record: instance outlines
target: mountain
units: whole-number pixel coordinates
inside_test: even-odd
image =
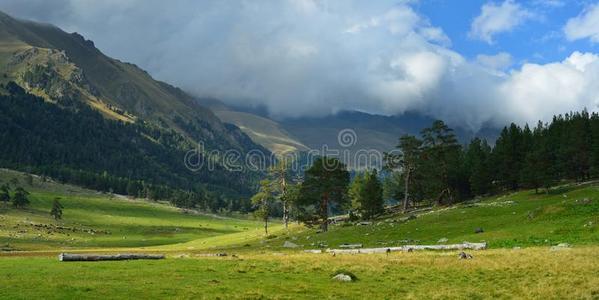
[[[110,136],[80,136],[81,142],[88,144],[95,157],[90,152],[88,160],[106,161],[105,164],[84,163],[60,159],[55,164],[66,168],[94,173],[103,173],[141,182],[150,178],[146,177],[153,170],[157,173],[180,179],[167,181],[177,188],[188,190],[201,186],[210,190],[226,190],[233,194],[247,194],[252,185],[252,178],[257,178],[259,174],[251,172],[242,176],[236,172],[228,172],[220,159],[225,151],[234,150],[242,154],[255,149],[269,153],[266,149],[255,143],[236,126],[224,123],[209,109],[181,90],[166,83],[155,80],[145,71],[136,66],[107,56],[95,47],[94,43],[77,33],[68,33],[52,25],[20,20],[0,12],[0,86],[0,93],[5,95],[6,103],[20,99],[34,103],[32,109],[44,109],[78,122],[83,122],[82,126],[89,126],[94,114],[99,114],[110,123],[101,128],[112,128],[111,133],[121,138],[134,138],[133,145],[122,140],[132,152],[130,156],[123,156],[137,159],[136,166],[153,166],[162,170],[158,171],[151,168],[144,172],[125,172],[111,161],[110,155],[119,155],[119,152],[100,151],[102,142],[110,143]],[[209,157],[215,162],[218,172],[200,176],[184,168],[184,156],[187,150],[195,149],[199,142],[203,145],[203,156]],[[3,163],[23,168],[31,168],[38,171],[47,170],[51,162],[42,161],[26,152]],[[34,119],[5,117],[0,130],[0,136],[11,136],[7,128],[27,127]],[[45,135],[41,127],[23,131],[32,138],[41,139],[39,146],[47,144],[47,137],[56,133]],[[25,94],[35,95],[56,106],[58,110],[52,109]],[[63,157],[68,152],[55,148],[55,157]],[[26,107],[17,107],[16,111],[31,113]],[[84,111],[84,119],[72,114]],[[22,94],[12,83],[25,89]],[[68,135],[71,128],[65,128],[63,134]],[[141,153],[136,152],[135,145],[139,146]],[[151,179],[158,185],[158,178]],[[28,162],[21,166],[18,161]],[[32,153],[41,149],[30,149]]]
[[[126,63],[106,56],[94,46],[93,42],[85,39],[78,33],[67,33],[54,26],[15,19],[0,11],[0,83],[14,81],[33,94],[55,102],[77,99],[85,102],[107,117],[133,123],[137,118],[158,123],[164,128],[175,129],[184,134],[195,137],[219,149],[239,148],[247,150],[253,146],[247,147],[246,140],[238,138],[239,132],[227,127],[208,109],[202,106],[192,97],[181,90],[166,83],[155,80],[145,71],[132,64]],[[197,130],[193,133],[187,131],[184,123],[191,123]]]
[[[255,141],[275,153],[287,153],[293,151],[305,151],[311,149],[321,152],[326,148],[332,150],[337,150],[342,154],[346,151],[350,158],[355,158],[360,151],[367,151],[374,150],[379,153],[388,152],[396,147],[399,137],[405,134],[419,135],[421,130],[431,125],[434,119],[415,112],[407,112],[401,115],[391,116],[378,115],[355,111],[342,111],[334,115],[276,120],[269,118],[267,112],[260,109],[234,108],[228,107],[221,102],[213,100],[208,104],[223,121],[235,124],[245,132]],[[484,127],[476,132],[468,129],[458,127],[454,129],[460,143],[467,143],[474,137],[483,137],[493,143],[499,134],[499,130],[491,127]],[[357,159],[347,161],[351,167],[364,167],[358,165]],[[339,140],[345,137],[348,141]]]
[[[290,133],[281,124],[265,115],[250,111],[237,110],[229,107],[220,101],[215,99],[202,99],[198,99],[198,101],[210,108],[223,122],[234,124],[242,130],[255,142],[263,146],[267,149],[274,153],[281,154],[300,151],[306,151],[310,149]]]

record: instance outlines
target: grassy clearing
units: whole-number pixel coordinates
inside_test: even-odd
[[[0,279],[7,288],[2,291],[4,298],[25,299],[43,298],[48,299],[174,298],[185,299],[321,299],[326,298],[343,299],[368,297],[372,299],[406,299],[462,298],[466,299],[497,298],[594,299],[599,298],[599,252],[596,246],[552,252],[545,248],[515,250],[499,249],[475,252],[473,260],[458,260],[455,252],[394,253],[390,255],[318,255],[296,254],[285,255],[261,254],[244,254],[236,258],[171,258],[160,261],[102,262],[96,263],[60,263],[54,258],[41,257],[31,258],[4,258],[0,260]],[[349,283],[334,282],[330,279],[337,270],[347,270],[358,276],[358,281]]]
[[[166,204],[105,195],[71,186],[45,182],[36,177],[32,186],[27,185],[22,174],[10,171],[2,171],[3,182],[10,182],[17,178],[20,184],[30,191],[31,206],[23,211],[11,208],[0,208],[0,247],[9,250],[35,250],[97,248],[142,247],[183,243],[195,241],[196,247],[209,246],[202,239],[218,237],[222,243],[227,243],[228,235],[233,234],[232,240],[239,239],[239,232],[245,237],[259,236],[261,224],[252,220],[193,214],[184,214],[178,209]],[[53,199],[59,196],[64,207],[63,221],[54,221],[49,214]],[[68,229],[60,229],[55,226],[60,226]]]

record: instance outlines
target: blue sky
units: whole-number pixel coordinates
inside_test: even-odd
[[[597,46],[587,40],[568,41],[562,31],[568,19],[578,16],[587,7],[594,3],[590,1],[565,0],[557,1],[514,1],[524,9],[536,15],[508,31],[495,34],[493,44],[468,36],[472,22],[481,12],[481,7],[486,4],[500,4],[504,1],[464,0],[425,0],[414,4],[415,10],[427,17],[433,25],[441,27],[451,40],[453,49],[465,56],[473,59],[480,54],[486,54],[491,55],[500,52],[506,52],[512,54],[515,65],[522,62],[545,63],[562,60],[564,56],[574,51],[593,52],[597,51]]]
[[[0,0],[0,9],[17,17],[55,24],[68,32],[75,31],[94,41],[97,47],[110,56],[139,65],[155,77],[178,86],[197,96],[215,97],[234,105],[263,106],[276,118],[331,114],[341,110],[356,110],[385,115],[395,115],[414,110],[450,123],[475,129],[484,124],[501,126],[512,121],[522,124],[551,119],[552,115],[583,109],[599,112],[599,0],[280,0],[180,0],[169,2],[158,0]]]

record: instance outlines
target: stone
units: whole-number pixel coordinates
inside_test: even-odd
[[[552,251],[557,251],[570,249],[572,246],[570,244],[566,243],[561,243],[555,246],[553,246],[549,249]]]
[[[352,280],[351,276],[342,273],[338,274],[331,278],[334,280],[344,282],[351,282]]]
[[[439,239],[437,243],[443,244],[441,243],[447,243],[448,241],[448,239],[446,238],[443,238]]]
[[[458,256],[460,260],[461,259],[472,259],[473,257],[473,256],[469,254],[464,252],[460,252]]]
[[[400,218],[399,221],[404,222],[406,222],[410,220],[416,219],[416,216],[414,215],[408,215],[410,216]]]
[[[320,254],[322,253],[322,250],[318,249],[313,249],[311,250],[304,250],[305,253]]]
[[[483,228],[479,227],[477,228],[475,228],[474,232],[477,234],[482,233],[484,232]]]
[[[294,243],[289,241],[285,241],[283,245],[284,248],[295,248],[299,247],[298,245]]]

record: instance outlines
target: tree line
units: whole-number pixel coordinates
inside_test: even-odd
[[[385,204],[399,203],[404,212],[420,205],[450,205],[477,197],[521,189],[549,192],[550,188],[563,180],[582,181],[599,177],[599,114],[584,111],[555,116],[549,123],[538,122],[534,128],[514,124],[504,127],[494,145],[481,138],[475,138],[465,145],[459,143],[453,130],[440,120],[434,121],[431,126],[422,130],[419,136],[405,135],[400,137],[397,147],[399,151],[385,154],[383,170],[379,173],[376,169],[357,173],[350,181],[350,174],[345,165],[335,158],[327,157],[317,158],[300,180],[291,180],[289,171],[284,171],[289,163],[279,163],[261,184],[259,193],[254,196],[252,203],[262,219],[267,222],[269,216],[277,215],[277,202],[286,208],[284,215],[285,225],[292,217],[309,225],[318,224],[323,231],[327,230],[331,212],[349,212],[351,218],[371,219],[383,213]]]

